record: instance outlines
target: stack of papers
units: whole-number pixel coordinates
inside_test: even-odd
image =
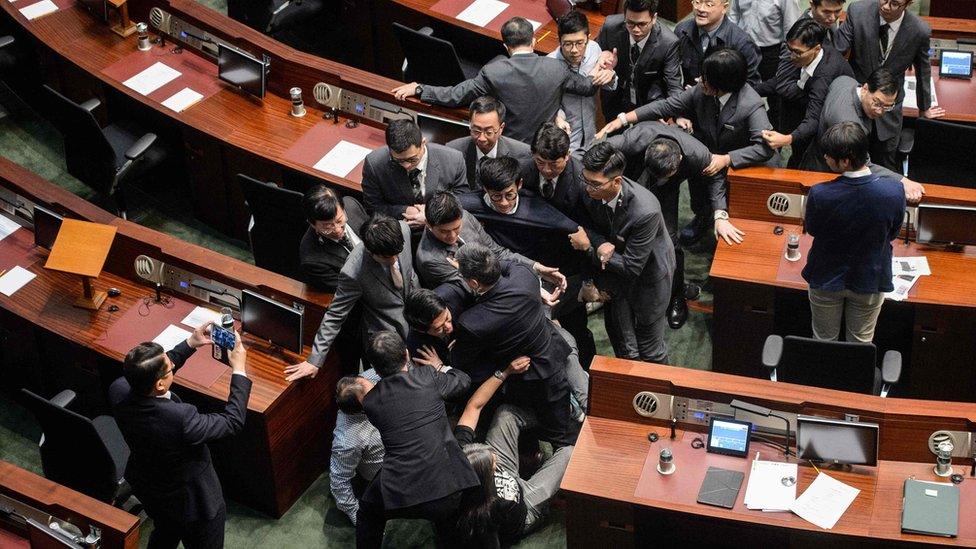
[[[932,274],[925,256],[918,257],[896,257],[892,258],[892,269],[894,290],[885,294],[885,298],[900,301],[907,299],[910,290],[921,276],[928,276]]]
[[[24,8],[20,9],[21,14],[29,21],[54,12],[60,8],[51,0],[43,0],[33,4]]]
[[[198,306],[191,311],[181,322],[183,324],[194,328],[195,329],[209,322],[219,323],[221,319],[221,314],[217,311],[203,307]]]
[[[917,98],[917,81],[915,75],[906,76],[904,82],[904,93],[903,108],[918,109]],[[931,106],[938,106],[935,86],[933,77],[930,77]]]
[[[181,112],[190,106],[194,104],[203,98],[203,95],[187,87],[181,90],[162,102],[162,105],[176,112]]]
[[[487,26],[490,22],[501,14],[510,4],[496,0],[476,0],[459,14],[456,19],[481,27]]]
[[[9,297],[26,284],[36,277],[35,274],[19,266],[16,266],[8,272],[0,277],[0,293]]]
[[[371,149],[344,140],[341,141],[312,167],[315,169],[321,171],[340,177],[346,177],[358,164],[362,162],[371,151]]]
[[[824,529],[831,529],[836,523],[859,494],[860,490],[847,485],[821,472],[803,494],[794,501],[790,508],[796,515]]]
[[[789,511],[796,498],[796,481],[798,477],[798,471],[797,464],[767,461],[761,461],[757,459],[753,461],[744,498],[744,503],[748,509],[768,511]]]
[[[174,325],[170,324],[166,329],[155,338],[154,337],[153,342],[158,344],[167,352],[173,349],[180,343],[184,341],[192,335],[189,331],[185,330]]]
[[[181,76],[180,72],[160,62],[156,63],[122,83],[124,85],[143,95],[147,95],[173,80]]]

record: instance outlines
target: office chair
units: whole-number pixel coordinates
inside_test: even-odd
[[[127,218],[125,188],[133,182],[146,175],[165,160],[167,153],[155,134],[146,132],[129,121],[120,121],[101,128],[91,112],[101,103],[96,97],[79,104],[44,84],[45,111],[49,114],[48,118],[64,136],[64,147],[68,172],[90,187],[113,200],[120,217]]]
[[[877,395],[886,397],[892,386],[899,382],[903,360],[900,352],[892,350],[886,351],[881,369],[876,367],[876,346],[870,343],[827,341],[795,336],[770,335],[765,341],[762,358],[763,366],[769,369],[771,380],[825,388]]]
[[[460,59],[451,42],[432,36],[433,30],[427,26],[416,31],[398,23],[392,23],[393,32],[405,57],[403,68],[403,81],[408,82],[420,82],[427,85],[444,86],[452,86],[477,75],[481,67],[476,63]]]
[[[76,396],[72,390],[65,390],[48,400],[26,389],[20,389],[25,398],[23,402],[40,423],[43,433],[39,444],[43,471],[46,478],[100,500],[109,503],[123,502],[128,498],[127,487],[123,475],[130,453],[116,422],[111,416],[105,415],[90,419],[67,409]]]
[[[239,173],[237,178],[251,214],[251,222],[249,226],[249,239],[256,266],[302,281],[300,267],[299,246],[308,226],[303,214],[302,204],[303,194],[279,187],[273,183],[265,183]]]
[[[908,178],[925,183],[934,183],[967,188],[976,188],[976,155],[966,154],[960,148],[960,144],[976,142],[976,126],[967,125],[924,118],[918,118],[916,122],[914,141],[908,160]]]
[[[228,0],[227,4],[228,16],[268,35],[292,29],[304,22],[313,22],[314,18],[323,11],[323,0]]]

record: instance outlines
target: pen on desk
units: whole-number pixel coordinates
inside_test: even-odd
[[[820,470],[819,469],[813,461],[810,461],[811,466],[813,467],[818,474],[820,474]]]
[[[5,273],[6,275],[7,270],[8,269],[2,269],[4,270],[0,270],[0,277],[2,277]]]
[[[546,38],[550,33],[551,35],[551,31],[546,31],[544,34],[537,39],[540,42]]]

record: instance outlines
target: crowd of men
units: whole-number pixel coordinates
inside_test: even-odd
[[[593,40],[586,16],[574,10],[557,21],[560,47],[548,56],[536,55],[533,24],[519,16],[506,21],[501,32],[509,56],[488,62],[475,77],[450,87],[410,83],[393,90],[395,97],[469,109],[470,136],[443,144],[427,142],[413,120],[393,120],[386,129],[386,145],[366,156],[363,172],[363,204],[320,185],[306,192],[303,211],[310,225],[300,247],[302,269],[308,283],[334,294],[306,360],[284,369],[288,382],[316,375],[330,350],[338,351],[345,374],[335,391],[339,412],[333,447],[330,484],[338,506],[356,526],[359,547],[379,547],[389,518],[425,518],[434,524],[439,545],[497,546],[521,537],[537,526],[564,473],[587,405],[588,374],[596,346],[587,325],[587,304],[600,303],[613,352],[620,358],[668,364],[666,328],[680,329],[688,316],[683,250],[711,233],[723,245],[735,245],[747,237],[727,216],[727,170],[782,161],[778,152],[790,148],[789,167],[841,174],[810,192],[805,222],[814,240],[806,268],[815,337],[837,340],[844,314],[847,340],[871,341],[883,292],[891,290],[890,239],[897,234],[907,200],[919,200],[924,188],[897,174],[904,73],[914,67],[921,117],[944,114],[930,102],[927,25],[907,10],[912,0],[857,0],[838,26],[845,0],[812,0],[804,13],[796,0],[692,0],[693,16],[671,30],[657,19],[657,0],[625,0],[623,14],[610,15]],[[154,407],[167,407],[171,372],[210,337],[204,328],[167,356],[150,344],[129,354],[117,410],[128,410],[149,397]],[[238,431],[247,388],[241,349],[230,354],[236,375],[228,409],[199,427],[190,410],[170,413],[190,445]],[[152,539],[214,540],[223,505],[198,505],[177,515],[161,503],[146,506],[158,523]],[[119,421],[145,480],[132,479],[137,491],[155,489],[154,468],[186,468],[157,453],[159,440],[145,440],[144,425]],[[681,182],[687,181],[694,218],[685,228],[677,223]],[[523,457],[538,451],[538,440],[553,448],[532,468]]]

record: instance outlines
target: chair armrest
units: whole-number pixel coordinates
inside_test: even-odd
[[[6,36],[0,36],[0,48],[2,48],[10,45],[14,43],[15,40],[13,36],[8,35]]]
[[[890,350],[884,353],[882,368],[882,379],[884,383],[893,385],[899,382],[901,373],[902,365],[902,354],[898,351]]]
[[[784,340],[781,336],[775,335],[769,335],[765,341],[762,353],[762,358],[763,366],[770,369],[775,369],[778,365],[782,356]]]
[[[434,31],[431,27],[425,26],[417,30],[418,33],[423,34],[427,36],[432,36],[434,32]]]
[[[137,160],[141,156],[152,146],[157,138],[156,134],[148,133],[144,135],[129,148],[124,154],[126,158],[131,161]]]
[[[100,105],[100,100],[97,98],[93,98],[84,102],[79,105],[80,106],[90,113],[96,108]]]
[[[67,389],[60,392],[49,400],[50,403],[62,408],[67,408],[76,398],[76,394],[73,390]]]

